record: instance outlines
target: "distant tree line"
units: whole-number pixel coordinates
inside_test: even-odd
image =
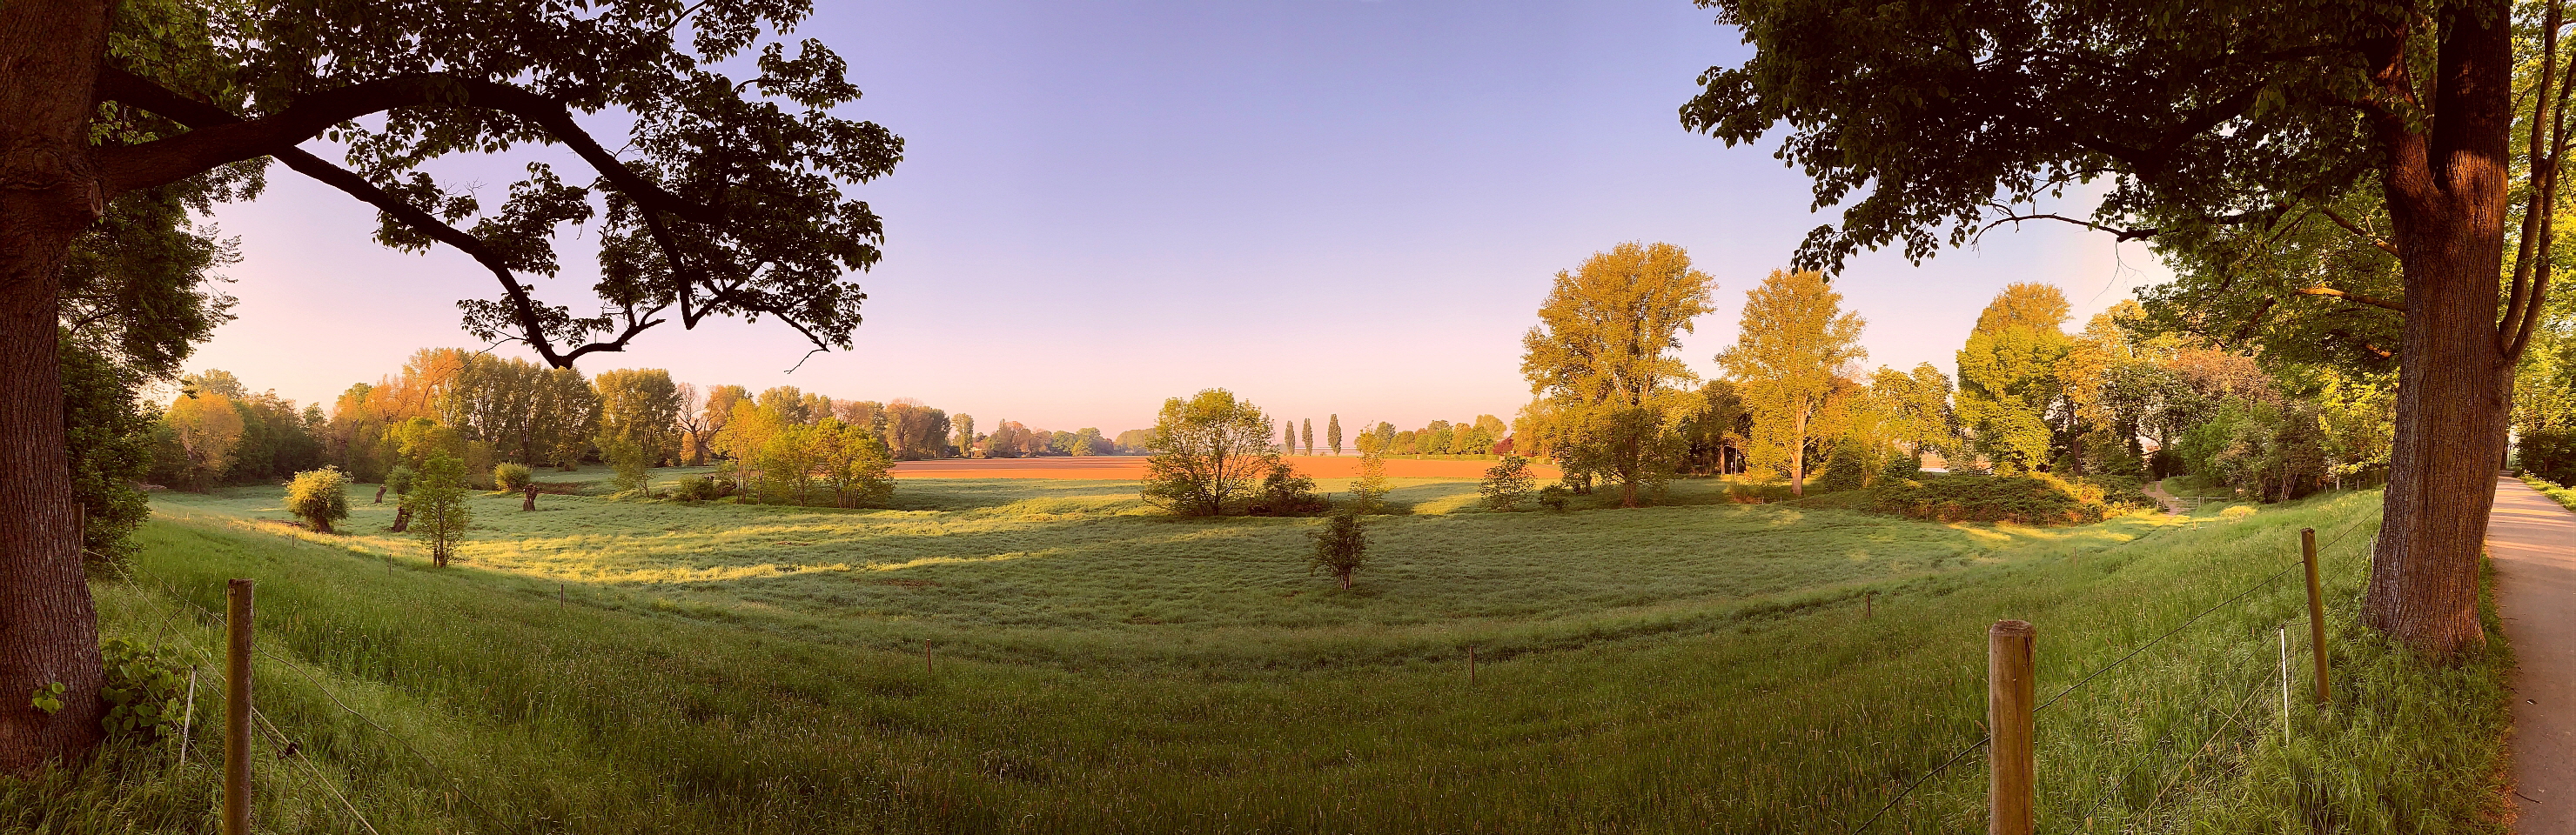
[[[359,482],[384,483],[399,470],[419,471],[436,452],[452,456],[472,487],[492,488],[494,468],[504,465],[571,470],[589,462],[611,466],[624,489],[643,488],[652,467],[716,465],[721,471],[698,490],[762,501],[851,505],[881,502],[891,483],[878,481],[893,462],[944,458],[1148,454],[1151,431],[1137,430],[1109,439],[1097,428],[1050,432],[1005,419],[978,433],[975,419],[904,397],[887,402],[836,398],[782,385],[754,393],[744,386],[678,383],[662,369],[619,369],[585,378],[581,373],[459,348],[416,351],[396,373],[350,387],[329,405],[300,405],[271,391],[253,392],[234,375],[217,369],[180,378],[180,394],[160,409],[126,407],[135,449],[127,477],[196,491],[229,484],[283,482],[299,473],[332,466]],[[133,390],[120,379],[109,379],[101,394]],[[114,376],[117,367],[100,364],[87,373]],[[111,425],[110,415],[92,418],[93,425]]]
[[[1741,473],[1784,481],[1792,492],[1870,486],[1936,462],[1950,470],[2098,481],[2106,490],[2134,492],[2143,480],[2187,473],[2270,501],[2292,498],[2331,487],[2365,485],[2385,477],[2392,435],[2393,377],[2370,369],[2308,365],[2267,372],[2255,354],[2191,332],[2169,301],[2123,302],[2069,334],[2070,304],[2054,285],[2010,284],[1984,311],[1957,353],[1957,381],[1930,364],[1863,371],[1862,321],[1816,272],[1776,270],[1748,293],[1736,344],[1716,357],[1721,377],[1702,382],[1671,354],[1694,317],[1705,313],[1714,279],[1691,268],[1686,253],[1668,245],[1621,244],[1560,275],[1524,343],[1523,369],[1535,396],[1514,422],[1509,451],[1558,463],[1568,492],[1587,493],[1607,482],[1631,505],[1675,475]],[[2576,476],[2576,441],[2562,459]],[[1401,449],[1401,433],[1392,433],[1384,448]]]

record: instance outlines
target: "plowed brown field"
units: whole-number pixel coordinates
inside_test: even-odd
[[[1097,456],[1005,459],[965,459],[899,462],[891,473],[900,478],[1070,479],[1135,480],[1143,478],[1145,458],[1133,456]],[[1389,478],[1479,478],[1494,463],[1489,460],[1458,460],[1390,458],[1385,460]],[[1321,480],[1355,478],[1358,474],[1359,456],[1291,456],[1287,458],[1300,473]],[[1533,461],[1533,476],[1542,479],[1555,479],[1559,474],[1555,466]]]

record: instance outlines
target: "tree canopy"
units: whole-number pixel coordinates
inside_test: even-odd
[[[1757,288],[1747,292],[1737,345],[1716,357],[1756,421],[1751,453],[1755,464],[1775,467],[1788,476],[1793,493],[1803,496],[1810,424],[1867,353],[1858,343],[1865,322],[1856,314],[1840,309],[1841,294],[1830,289],[1821,274],[1810,271],[1773,270]]]

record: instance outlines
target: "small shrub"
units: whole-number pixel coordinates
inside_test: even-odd
[[[102,643],[104,677],[101,694],[109,706],[101,722],[109,737],[141,736],[145,741],[157,740],[166,726],[180,720],[183,708],[181,698],[185,683],[176,660],[162,657],[158,652],[119,637]]]
[[[689,476],[681,479],[673,486],[672,498],[685,502],[708,501],[730,495],[730,484],[703,476]]]
[[[1899,456],[1892,460],[1879,474],[1878,481],[1882,483],[1904,480],[1921,479],[1924,474],[1921,468],[1921,460],[1919,456]]]
[[[603,458],[610,464],[615,474],[613,481],[614,490],[620,494],[644,489],[649,481],[649,470],[652,459],[641,445],[631,440],[617,438],[604,440],[600,445]]]
[[[1487,470],[1478,490],[1488,508],[1500,511],[1511,511],[1531,493],[1534,481],[1530,474],[1527,459],[1517,455],[1506,453],[1497,465]]]
[[[386,475],[384,484],[399,496],[407,496],[418,480],[419,472],[407,466],[395,466]]]
[[[1273,459],[1249,511],[1255,515],[1287,515],[1320,511],[1329,505],[1316,492],[1313,480],[1296,472],[1286,461]]]
[[[1727,500],[1738,504],[1760,504],[1787,501],[1798,497],[1787,484],[1768,481],[1737,481],[1728,485]]]
[[[1870,475],[1870,454],[1860,444],[1845,439],[1834,444],[1821,472],[1808,486],[1811,492],[1832,492],[1860,489],[1868,486]]]
[[[1310,559],[1310,570],[1322,570],[1333,575],[1346,590],[1351,587],[1353,575],[1365,565],[1368,542],[1363,524],[1356,513],[1344,512],[1333,515],[1323,529],[1313,534],[1316,543],[1314,552]]]
[[[1537,491],[1537,501],[1542,505],[1553,511],[1565,511],[1571,494],[1570,490],[1562,485],[1549,485]]]
[[[348,503],[345,494],[346,476],[338,468],[326,467],[319,470],[298,473],[290,484],[287,493],[287,510],[304,521],[309,529],[320,533],[333,533],[332,523],[349,517]]]
[[[533,477],[532,469],[522,464],[504,463],[496,466],[493,471],[493,480],[498,490],[516,493],[525,491],[532,483]]]
[[[2080,482],[2100,490],[2102,502],[2112,508],[2123,510],[2160,509],[2160,504],[2144,492],[2142,482],[2136,478],[2123,475],[2098,475],[2081,478]]]
[[[2027,476],[1947,475],[1924,480],[1908,480],[1883,483],[1871,501],[1875,510],[1943,522],[2002,522],[2038,526],[2080,524],[2101,521],[2111,512],[2098,487],[2065,481],[2043,473]]]

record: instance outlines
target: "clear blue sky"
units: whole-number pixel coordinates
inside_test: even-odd
[[[1684,354],[1702,374],[1733,337],[1741,296],[1829,214],[1810,214],[1807,182],[1760,147],[1733,147],[1682,131],[1675,116],[1704,67],[1740,62],[1746,48],[1687,0],[1156,2],[870,2],[829,2],[798,35],[831,43],[868,95],[844,114],[880,122],[907,139],[907,157],[893,176],[857,190],[887,221],[886,259],[862,280],[871,297],[855,351],[817,356],[791,375],[802,344],[774,324],[657,328],[626,354],[586,357],[584,371],[657,366],[697,384],[791,385],[841,398],[916,398],[991,426],[1003,417],[1050,429],[1146,427],[1163,398],[1222,385],[1283,416],[1417,424],[1511,413],[1529,398],[1518,372],[1518,342],[1555,272],[1626,239],[1683,245],[1719,283],[1720,312],[1702,319]],[[192,362],[308,403],[391,371],[416,347],[466,345],[452,302],[492,293],[492,278],[454,251],[409,256],[371,244],[372,211],[279,167],[266,198],[220,211],[218,223],[241,238],[245,261],[231,270],[241,313]],[[2057,282],[2085,316],[2162,277],[2145,248],[2057,224],[1989,235],[1981,249],[1948,251],[1919,268],[1887,253],[1858,259],[1836,285],[1867,320],[1872,365],[1949,364],[1981,306],[2005,283]],[[565,233],[566,275],[537,283],[556,301],[578,302],[594,268],[579,232]],[[531,154],[450,168],[497,191]]]

